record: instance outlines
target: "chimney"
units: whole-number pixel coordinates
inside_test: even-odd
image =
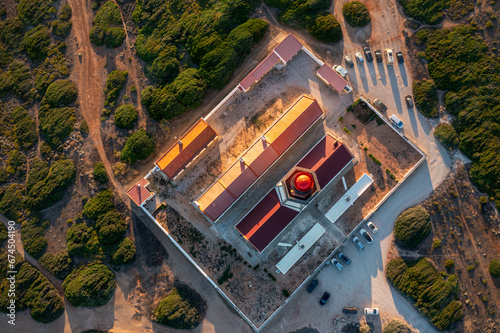
[[[181,149],[182,149],[183,145],[183,142],[180,140],[178,140],[178,144]]]

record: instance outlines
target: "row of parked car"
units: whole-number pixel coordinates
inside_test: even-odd
[[[392,49],[385,49],[383,57],[382,52],[379,48],[374,52],[375,54],[375,58],[377,62],[382,62],[385,57],[387,65],[393,65],[395,60],[394,59],[394,53]],[[373,62],[374,58],[370,47],[365,47],[363,50],[365,56],[368,62]],[[364,63],[364,59],[361,51],[354,54],[356,60],[359,64]],[[396,59],[398,63],[404,63],[404,58],[402,52],[398,51],[395,55]],[[352,68],[354,66],[354,62],[352,60],[349,56],[345,56],[345,61],[346,65]]]

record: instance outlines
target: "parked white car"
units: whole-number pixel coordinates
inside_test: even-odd
[[[341,66],[340,65],[337,65],[333,66],[334,71],[335,71],[341,76],[344,78],[348,75],[348,71]]]
[[[355,57],[358,63],[364,63],[364,59],[361,53],[362,52],[357,52],[355,55]]]
[[[395,115],[391,115],[389,118],[392,123],[399,129],[402,129],[404,125],[402,121]]]
[[[379,309],[377,308],[364,308],[364,311],[365,315],[379,315]]]
[[[371,231],[374,235],[375,234],[378,232],[378,228],[375,226],[373,222],[369,221],[367,224],[367,226]]]
[[[344,268],[342,264],[335,258],[332,258],[331,261],[332,264],[340,271]]]
[[[391,49],[385,49],[384,53],[385,53],[387,65],[393,65],[394,61],[394,57],[393,50]]]

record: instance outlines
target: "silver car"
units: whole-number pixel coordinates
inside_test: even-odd
[[[355,243],[359,250],[363,250],[365,248],[360,239],[356,236],[352,239],[354,243]]]
[[[340,271],[344,268],[342,264],[340,264],[340,263],[336,258],[332,258],[331,261],[332,264]]]

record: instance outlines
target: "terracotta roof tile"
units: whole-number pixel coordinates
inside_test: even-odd
[[[296,39],[294,35],[290,33],[274,50],[285,62],[285,63],[289,61],[302,47],[303,45]]]
[[[143,179],[127,191],[128,196],[139,206],[150,197],[151,193],[149,191],[145,186],[141,185],[141,183],[144,184],[144,179]],[[147,180],[145,182],[149,183]]]
[[[329,66],[327,64],[323,64],[325,65],[321,66],[317,73],[319,75],[331,85],[335,90],[339,92],[343,90],[346,86],[348,84],[346,80],[336,72]]]

